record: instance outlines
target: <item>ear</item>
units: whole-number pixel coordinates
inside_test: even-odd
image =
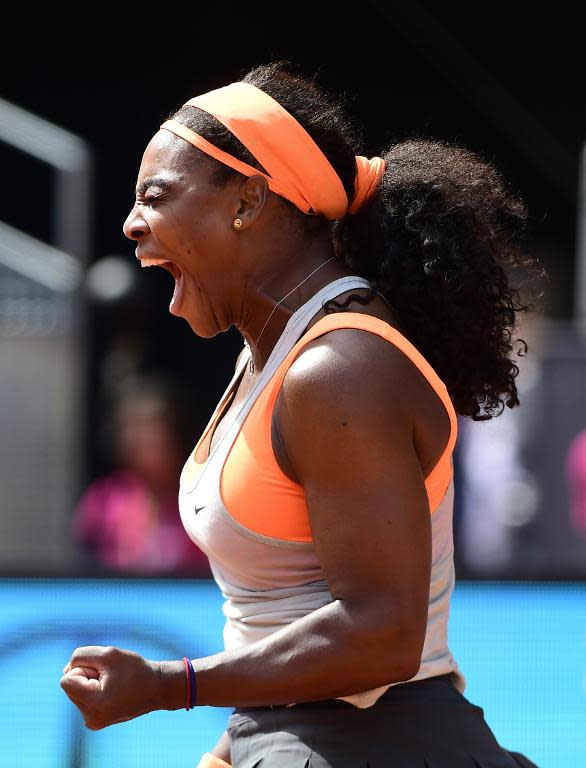
[[[251,226],[260,216],[266,204],[269,190],[267,180],[262,176],[252,176],[245,179],[241,184],[238,190],[238,199],[237,201],[238,209],[234,211],[235,217],[241,218],[242,224],[239,230],[239,232]]]

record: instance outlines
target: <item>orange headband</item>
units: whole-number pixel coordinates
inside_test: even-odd
[[[248,83],[237,82],[191,99],[185,105],[196,106],[216,118],[249,150],[267,172],[262,172],[216,147],[194,131],[173,120],[166,121],[161,127],[184,139],[209,155],[247,176],[262,175],[273,192],[287,199],[305,213],[322,214],[329,219],[342,218],[347,212],[355,213],[376,191],[385,168],[383,158],[356,157],[357,169],[354,198],[350,206],[341,180],[325,156],[302,126],[276,101],[263,91]]]

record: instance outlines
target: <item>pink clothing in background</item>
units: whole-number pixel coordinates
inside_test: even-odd
[[[106,568],[113,571],[165,574],[177,572],[211,577],[207,556],[188,538],[180,519],[176,494],[170,499],[156,513],[151,494],[139,477],[131,471],[118,471],[95,480],[85,492],[76,510],[73,525],[73,535],[77,542],[93,552],[97,560]]]
[[[575,437],[568,450],[565,463],[566,478],[568,483],[570,498],[570,511],[571,521],[574,527],[582,536],[586,537],[586,429]]]

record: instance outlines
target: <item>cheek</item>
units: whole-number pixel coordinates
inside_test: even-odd
[[[233,218],[228,215],[224,206],[212,203],[185,212],[186,234],[185,242],[188,248],[197,253],[208,253],[212,255],[220,255],[233,247],[233,238],[235,230],[231,227]]]
[[[178,257],[185,278],[194,280],[203,287],[205,283],[209,288],[209,281],[217,281],[219,276],[223,276],[230,262],[230,248],[224,236],[216,230],[211,230],[207,229],[193,234],[195,236],[180,244],[181,253]]]

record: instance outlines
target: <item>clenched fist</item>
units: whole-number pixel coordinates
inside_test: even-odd
[[[185,681],[182,661],[159,662],[148,660],[133,652],[113,647],[89,646],[76,649],[64,669],[61,686],[69,698],[79,708],[88,729],[98,730],[113,724],[127,721],[152,711],[162,709],[179,709],[184,701]]]

